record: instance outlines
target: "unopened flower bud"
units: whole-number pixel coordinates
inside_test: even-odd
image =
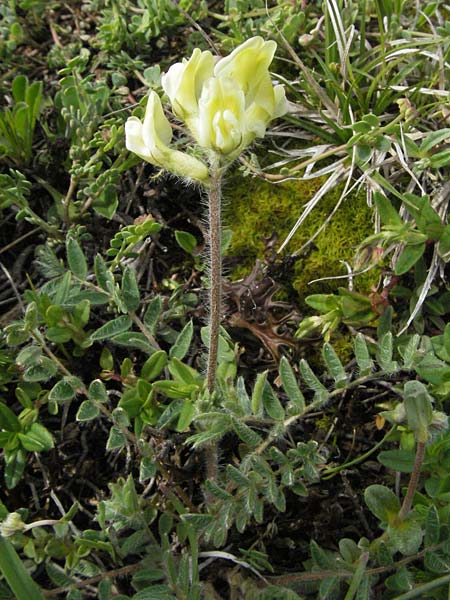
[[[20,514],[16,512],[8,514],[6,518],[0,525],[0,535],[4,537],[9,537],[17,533],[23,532],[26,528],[26,524],[23,522]]]

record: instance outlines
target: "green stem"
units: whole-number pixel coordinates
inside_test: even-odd
[[[393,425],[389,430],[382,439],[369,450],[365,453],[348,462],[326,470],[322,471],[322,479],[326,480],[331,478],[340,471],[348,468],[365,460],[372,454],[378,450],[388,439],[391,435],[396,429],[396,425]]]
[[[411,510],[414,495],[417,488],[421,467],[423,461],[425,449],[425,443],[418,440],[415,460],[408,486],[407,492],[403,501],[398,517],[400,521],[403,521]]]
[[[410,600],[414,598],[423,598],[425,594],[438,587],[443,586],[450,583],[450,573],[426,583],[422,585],[420,585],[409,591],[396,597],[395,600]]]

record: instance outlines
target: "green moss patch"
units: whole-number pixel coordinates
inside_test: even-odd
[[[227,200],[224,212],[224,222],[234,232],[227,255],[239,258],[239,266],[232,271],[231,276],[235,280],[249,273],[256,258],[263,258],[264,242],[262,238],[277,233],[280,245],[296,223],[306,204],[326,181],[325,176],[312,180],[288,182],[277,185],[255,179],[240,179],[236,177],[229,181],[224,191]],[[334,292],[338,287],[346,287],[348,280],[342,279],[321,281],[308,285],[310,281],[318,278],[333,277],[347,274],[346,266],[339,261],[352,262],[356,247],[369,235],[373,233],[373,211],[367,205],[364,191],[351,193],[344,201],[328,225],[315,239],[295,265],[295,273],[291,284],[302,299],[309,294]],[[286,254],[293,254],[307,242],[324,222],[337,204],[344,186],[338,186],[323,197],[295,234],[285,250]],[[355,291],[368,292],[378,279],[378,271],[374,269],[368,273],[354,278]]]

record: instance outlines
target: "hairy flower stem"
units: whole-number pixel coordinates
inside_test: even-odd
[[[221,251],[221,172],[218,161],[214,161],[210,168],[211,182],[208,192],[209,224],[210,277],[209,302],[209,340],[207,366],[207,387],[209,392],[213,393],[217,364],[219,335],[221,316],[222,260]]]
[[[398,516],[399,520],[403,521],[411,510],[414,495],[417,488],[421,467],[423,461],[425,448],[425,443],[418,440],[415,460],[413,468],[405,497]]]
[[[221,249],[221,171],[218,159],[212,161],[210,172],[211,183],[208,192],[210,272],[209,307],[209,338],[207,362],[207,388],[210,394],[214,391],[215,378],[217,365],[219,336],[221,316],[222,260]],[[218,450],[216,441],[211,441],[205,448],[206,479],[217,480],[218,466]]]

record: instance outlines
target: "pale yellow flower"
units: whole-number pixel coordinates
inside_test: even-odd
[[[201,182],[206,182],[209,176],[207,166],[197,159],[187,154],[169,147],[172,137],[172,128],[164,114],[159,96],[153,90],[149,95],[145,116],[143,122],[136,117],[130,117],[125,124],[126,145],[127,149],[133,152],[149,163],[166,169],[176,175]]]
[[[238,156],[256,137],[263,137],[270,121],[284,114],[288,110],[283,86],[273,87],[268,69],[276,49],[276,43],[272,41],[265,42],[262,37],[254,37],[239,46],[228,56],[219,60],[213,68],[212,55],[208,52],[194,51],[190,59],[173,65],[162,79],[162,85],[171,101],[174,114],[184,120],[198,144],[205,149],[213,151],[231,160]]]
[[[231,162],[257,137],[264,137],[269,122],[287,112],[287,103],[283,86],[273,86],[269,70],[276,48],[276,43],[257,36],[250,39],[235,49],[229,56],[219,59],[214,65],[215,59],[209,51],[194,50],[191,57],[173,65],[162,78],[162,86],[170,101],[174,115],[184,122],[201,148],[220,157],[224,164]],[[169,148],[172,135],[171,127],[164,115],[159,98],[155,92],[150,92],[144,123],[132,116],[126,123],[127,148],[153,164],[163,167],[178,175],[204,182],[208,179],[206,165],[191,156]]]
[[[211,53],[207,51],[202,52],[199,48],[195,48],[190,59],[183,59],[182,63],[177,63],[171,66],[166,74],[162,76],[161,83],[164,90],[170,100],[174,115],[183,120],[184,120],[198,113],[198,101],[203,88],[204,83],[213,75],[214,63],[214,59]]]

